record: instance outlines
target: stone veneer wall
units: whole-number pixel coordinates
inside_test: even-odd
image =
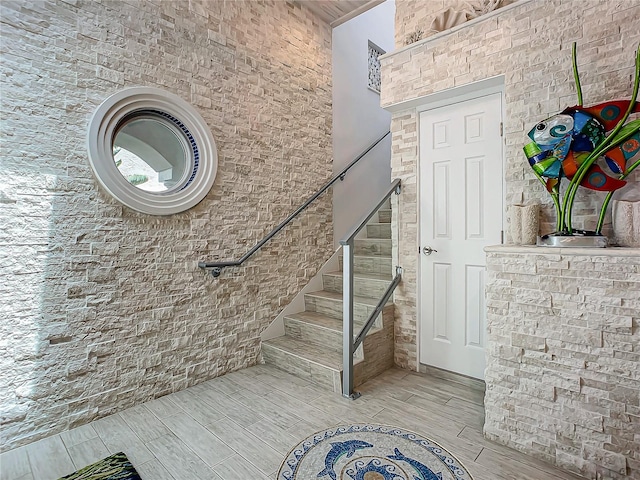
[[[397,11],[396,18],[395,41],[397,49],[405,46],[408,36],[415,34],[419,29],[422,33],[421,39],[440,33],[430,29],[433,20],[440,14],[452,8],[456,12],[470,12],[474,11],[474,5],[479,11],[487,2],[483,0],[411,0],[403,2],[407,7]],[[520,0],[502,0],[500,3],[501,7]],[[411,7],[407,4],[413,4]]]
[[[239,257],[331,175],[331,29],[304,7],[281,1],[174,0],[38,1],[5,0],[1,4],[2,84],[2,180],[0,184],[0,384],[1,450],[7,450],[259,361],[260,333],[333,252],[331,195],[326,195],[240,269],[226,269],[218,280],[197,269],[197,261]],[[126,86],[153,85],[177,94],[195,106],[212,129],[220,155],[216,183],[204,201],[190,211],[168,217],[151,217],[125,208],[98,187],[89,167],[85,144],[87,124],[92,112],[108,95]]]
[[[396,0],[396,37],[399,50],[382,58],[382,81],[381,104],[385,107],[498,75],[505,75],[505,115],[504,119],[506,192],[505,205],[543,202],[541,233],[554,231],[554,213],[547,194],[532,173],[521,149],[527,141],[526,133],[538,122],[577,102],[571,64],[571,41],[577,41],[581,77],[585,104],[589,105],[617,98],[627,98],[631,95],[635,49],[640,41],[640,0],[609,2],[589,0],[581,2],[550,0],[520,1],[453,32],[424,40],[403,48],[404,36],[418,25],[428,26],[443,2],[427,2],[420,0]],[[392,178],[402,178],[403,190],[393,224],[399,239],[396,262],[403,267],[403,281],[396,292],[396,363],[401,366],[415,368],[417,363],[416,348],[416,319],[418,223],[417,209],[418,119],[415,107],[393,113],[392,119]],[[577,198],[573,224],[579,228],[594,228],[602,196],[581,191]],[[636,171],[634,183],[638,184],[640,172]]]
[[[587,477],[614,480],[640,477],[640,249],[564,249],[498,246],[487,249],[487,286],[488,336],[484,433],[487,438],[535,456]]]

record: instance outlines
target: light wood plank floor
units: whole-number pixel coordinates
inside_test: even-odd
[[[477,480],[552,480],[581,478],[556,469],[542,462],[483,439],[481,431],[483,419],[483,391],[455,382],[393,368],[361,387],[362,397],[354,402],[321,390],[306,382],[274,368],[261,365],[220,377],[180,392],[157,399],[75,429],[5,453],[0,456],[0,479],[5,480],[53,480],[118,451],[124,451],[145,480],[255,480],[274,479],[282,459],[293,446],[312,433],[342,423],[370,422],[404,427],[435,440],[461,460]]]

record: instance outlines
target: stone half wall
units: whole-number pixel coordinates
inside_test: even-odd
[[[216,280],[196,267],[199,260],[239,258],[331,176],[331,30],[304,7],[281,1],[174,0],[40,1],[2,1],[2,100],[2,180],[0,184],[0,384],[1,450],[7,450],[259,361],[260,333],[332,253],[332,210],[330,193],[322,197],[241,268],[229,268]],[[97,185],[90,169],[85,144],[87,126],[94,109],[109,95],[127,86],[157,86],[184,98],[201,113],[216,138],[219,157],[218,175],[209,195],[192,210],[166,218],[139,214],[119,204]]]
[[[563,249],[528,247],[491,247],[487,249],[487,284],[488,336],[484,434],[488,438],[592,479],[640,479],[640,249]]]
[[[531,172],[521,148],[527,141],[526,133],[538,122],[577,102],[571,64],[571,43],[577,40],[580,72],[585,106],[617,98],[627,98],[631,95],[635,49],[640,41],[640,0],[609,2],[590,0],[579,2],[552,0],[521,0],[450,33],[435,36],[396,51],[382,58],[382,81],[381,104],[386,107],[499,75],[504,76],[505,210],[511,204],[542,203],[541,234],[555,230],[555,217],[551,201],[544,188]],[[400,195],[398,212],[394,219],[399,240],[397,264],[404,266],[403,281],[396,293],[396,363],[416,369],[416,311],[418,248],[418,185],[418,117],[415,107],[404,110],[399,107],[392,115],[392,178],[402,178],[404,192]],[[416,0],[396,0],[396,31],[401,35],[407,21],[410,29],[419,24],[430,25],[433,15],[444,3]],[[594,229],[602,195],[582,190],[577,197],[574,212],[574,227]],[[636,171],[630,180],[637,185],[640,178],[640,172]],[[605,233],[610,232],[610,222],[606,222]]]

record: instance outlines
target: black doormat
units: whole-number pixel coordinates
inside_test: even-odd
[[[142,480],[141,478],[125,454],[120,452],[85,467],[69,475],[60,478],[59,480]]]

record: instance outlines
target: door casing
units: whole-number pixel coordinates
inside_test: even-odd
[[[421,104],[415,108],[418,135],[420,131],[420,113],[463,102],[484,96],[499,93],[502,98],[502,110],[501,115],[503,123],[505,118],[504,76],[498,76],[435,93],[421,98]],[[414,252],[417,264],[416,281],[416,371],[420,370],[420,360],[422,317],[422,294],[423,285],[421,285],[422,270],[420,258],[417,247]],[[417,220],[421,220],[421,194],[423,190],[421,185],[420,146],[420,138],[418,140],[416,167],[417,197]],[[505,177],[503,173],[501,182],[502,192],[502,230],[506,224],[505,197]],[[420,236],[420,228],[417,228],[416,246],[422,246],[422,240]],[[504,154],[505,150],[504,143],[505,136],[503,134],[502,164],[504,173],[505,161]]]

